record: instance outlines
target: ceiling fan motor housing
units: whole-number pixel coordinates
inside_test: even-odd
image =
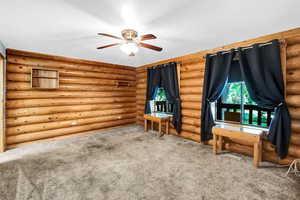
[[[121,32],[122,36],[125,40],[131,41],[136,39],[138,36],[138,35],[137,31],[130,29],[126,29]]]

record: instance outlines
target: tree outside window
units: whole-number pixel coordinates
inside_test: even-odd
[[[241,124],[261,126],[264,127],[268,127],[273,116],[273,110],[268,109],[264,109],[260,107],[252,100],[246,87],[245,82],[241,81],[243,82],[238,82],[228,83],[225,88],[223,92],[222,96],[218,101],[216,105],[217,107],[217,120],[226,120],[226,113],[228,117],[234,113],[240,113],[240,119],[239,121]]]

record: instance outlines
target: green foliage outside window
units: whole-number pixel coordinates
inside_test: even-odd
[[[154,100],[157,101],[167,101],[166,93],[165,92],[164,88],[156,88],[156,90],[154,96]]]
[[[222,96],[222,101],[223,103],[232,104],[241,104],[241,94],[245,105],[257,105],[250,97],[249,93],[244,82],[235,82],[233,83],[229,83],[225,89],[225,90]]]
[[[221,100],[223,104],[236,104],[241,105],[243,101],[244,106],[245,105],[257,105],[250,97],[249,93],[246,86],[244,82],[235,82],[233,83],[229,83],[224,90]],[[242,123],[245,124],[249,124],[249,110],[244,110],[244,113],[242,113],[243,118]],[[258,125],[257,121],[258,117],[258,112],[254,110],[253,109],[252,118],[252,125]],[[262,112],[261,120],[262,120],[261,126],[266,127],[267,127],[267,114],[264,112]],[[240,108],[235,112],[241,112]],[[229,112],[233,112],[234,111],[230,109]]]

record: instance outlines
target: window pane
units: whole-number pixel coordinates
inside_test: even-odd
[[[265,108],[259,107],[256,102],[252,100],[250,96],[246,86],[244,82],[243,81],[242,88],[242,92],[244,109],[243,116],[243,123],[245,124],[262,126],[263,127],[268,127],[271,119],[274,117],[270,115],[271,118],[270,117],[268,121],[268,113],[272,114],[271,113],[274,111]],[[260,124],[258,123],[258,119],[261,118]]]
[[[272,110],[265,108],[259,107],[255,101],[251,99],[250,95],[244,82],[236,82],[232,83],[229,83],[224,90],[221,98],[216,103],[216,120],[232,121],[239,122],[242,117],[242,124],[260,126],[264,127],[268,127],[272,118],[274,114],[274,110]]]
[[[234,82],[236,83],[231,83],[227,84],[227,87],[226,87],[224,92],[222,96],[222,103],[227,104],[240,104],[241,102],[241,86],[240,82]]]
[[[157,101],[165,101],[167,100],[164,88],[156,88],[155,91],[154,96],[154,100]]]
[[[245,84],[245,82],[242,82],[242,87],[243,99],[244,105],[257,105],[250,97],[249,93]]]
[[[229,83],[224,90],[222,96],[218,102],[216,103],[217,107],[217,120],[222,120],[229,121],[240,122],[241,108],[241,84],[240,82],[237,82],[233,83]]]

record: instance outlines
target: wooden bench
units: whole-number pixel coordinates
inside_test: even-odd
[[[248,128],[243,126],[237,125],[219,124],[214,126],[212,130],[213,136],[213,151],[216,156],[220,151],[222,151],[223,144],[224,142],[223,137],[226,137],[234,139],[245,140],[248,142],[253,144],[254,151],[253,154],[253,165],[256,169],[259,165],[262,160],[262,136],[264,132],[264,131],[259,129],[253,128]]]

